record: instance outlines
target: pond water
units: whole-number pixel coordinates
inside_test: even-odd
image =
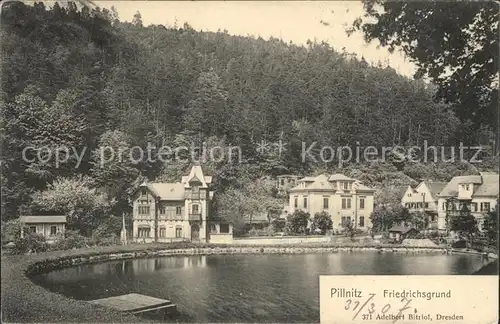
[[[477,271],[486,263],[480,256],[464,255],[379,253],[373,252],[341,252],[328,254],[278,255],[218,255],[181,257],[177,256],[118,261],[80,266],[56,271],[33,278],[35,282],[51,290],[75,299],[90,300],[130,293],[137,293],[170,300],[177,305],[179,313],[177,321],[192,322],[319,322],[319,275],[468,275]]]

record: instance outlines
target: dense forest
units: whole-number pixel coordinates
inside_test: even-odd
[[[374,66],[353,54],[337,51],[328,44],[309,42],[305,47],[275,39],[266,40],[230,35],[228,31],[197,32],[186,23],[182,26],[143,25],[138,12],[131,23],[121,23],[115,10],[79,8],[71,2],[65,8],[56,4],[51,9],[40,3],[30,6],[15,1],[3,5],[1,20],[2,82],[1,108],[2,178],[2,220],[14,219],[21,213],[59,211],[69,213],[72,227],[95,229],[103,220],[129,211],[128,194],[132,188],[146,179],[161,181],[178,181],[190,165],[190,161],[165,163],[143,160],[137,163],[129,159],[115,160],[101,165],[99,148],[103,146],[127,150],[134,146],[146,147],[149,143],[157,146],[202,145],[227,147],[236,145],[241,148],[242,159],[238,164],[225,161],[209,161],[202,163],[207,173],[214,175],[220,214],[232,214],[223,210],[225,200],[233,209],[236,192],[259,201],[262,196],[243,193],[258,190],[247,183],[260,177],[288,173],[306,175],[335,170],[339,164],[301,160],[302,142],[333,146],[394,146],[430,145],[457,146],[460,139],[467,138],[473,145],[482,140],[483,133],[470,133],[469,121],[458,118],[449,104],[435,100],[435,87],[420,80],[413,80],[397,74],[395,70],[382,64]],[[447,180],[454,175],[495,168],[498,160],[484,154],[482,164],[455,163],[429,164],[398,162],[352,162],[340,171],[359,178],[369,185],[379,188],[389,185],[409,184],[423,178]],[[61,166],[37,157],[34,151],[22,151],[28,147],[47,147],[45,154],[53,154],[61,145],[85,153],[79,165],[74,156]],[[286,143],[285,150],[279,154],[271,150],[263,153],[256,150],[258,143],[275,143],[279,141]],[[265,204],[255,203],[256,208],[267,208]]]

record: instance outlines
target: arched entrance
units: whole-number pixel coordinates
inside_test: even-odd
[[[194,224],[192,225],[191,226],[191,241],[199,241],[200,237],[200,228],[198,224]]]

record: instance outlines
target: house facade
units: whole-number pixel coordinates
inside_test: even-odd
[[[327,212],[332,218],[334,231],[339,231],[343,229],[347,223],[351,223],[355,228],[367,231],[372,227],[370,216],[373,211],[375,190],[364,186],[355,179],[350,178],[342,174],[328,175],[320,175],[316,177],[306,177],[299,180],[298,185],[290,190],[289,205],[289,212],[292,213],[297,210],[302,210],[309,213],[312,219],[316,213]]]
[[[466,176],[458,176],[453,178],[446,185],[440,193],[438,197],[438,226],[440,230],[446,230],[447,226],[447,219],[465,208],[477,219],[479,230],[482,230],[482,225],[485,215],[491,211],[495,210],[499,196],[499,174],[491,172],[481,172],[480,175]]]
[[[194,242],[228,242],[232,240],[232,223],[213,219],[210,210],[213,193],[209,188],[213,177],[204,175],[201,166],[196,165],[191,168],[189,175],[182,177],[178,183],[144,183],[136,189],[132,197],[133,207],[133,235],[133,241],[146,243],[155,242],[189,241]]]
[[[21,237],[23,237],[28,233],[34,233],[43,235],[48,243],[52,243],[53,242],[64,235],[66,229],[67,217],[66,215],[39,215],[41,216],[34,215],[29,216],[20,216],[19,220],[22,224]]]
[[[411,212],[421,212],[426,214],[428,218],[428,229],[438,229],[438,201],[440,192],[443,190],[447,183],[445,182],[439,182],[423,181],[415,187],[408,186],[401,199],[401,204]]]

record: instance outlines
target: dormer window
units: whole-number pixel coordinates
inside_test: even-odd
[[[349,190],[349,183],[348,182],[344,182],[343,185],[344,190]]]
[[[141,195],[144,196],[146,196],[147,192],[147,190],[146,189],[142,189],[141,191]]]
[[[469,184],[466,184],[465,186],[465,190],[468,191],[470,190],[470,188]]]

